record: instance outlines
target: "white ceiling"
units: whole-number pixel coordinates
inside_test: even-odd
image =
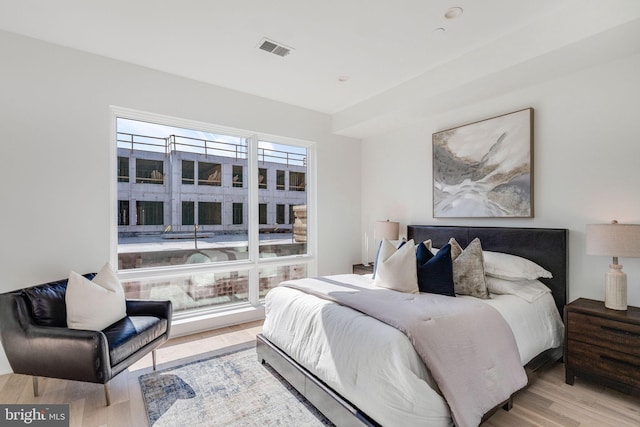
[[[302,107],[333,115],[335,132],[360,137],[385,128],[384,116],[399,109],[423,111],[425,100],[435,101],[439,94],[460,89],[468,84],[562,50],[571,59],[571,47],[606,33],[616,41],[636,34],[640,15],[640,0],[455,0],[448,2],[437,0],[146,0],[0,0],[0,29]],[[295,49],[284,58],[257,49],[263,36]],[[448,20],[443,16],[450,6],[459,6],[465,11],[458,19]],[[639,39],[626,41],[625,51],[638,49]],[[553,67],[561,70],[566,64],[555,56]],[[446,30],[438,36],[433,30],[440,27]],[[505,80],[500,78],[491,83],[499,86]],[[619,29],[617,38],[611,36],[613,29]],[[339,81],[340,76],[349,76],[346,82]],[[605,46],[602,55],[611,55]]]

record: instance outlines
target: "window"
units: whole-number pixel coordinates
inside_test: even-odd
[[[289,191],[305,191],[305,173],[300,172],[296,172],[290,171],[289,176]]]
[[[276,224],[281,225],[285,224],[285,205],[283,204],[277,204],[276,207]]]
[[[262,299],[269,290],[275,287],[283,281],[286,280],[303,277],[307,277],[307,266],[304,264],[296,264],[277,267],[266,267],[259,270],[259,295]]]
[[[282,257],[305,254],[307,253],[306,237],[306,216],[304,222],[294,231],[292,223],[286,223],[285,212],[285,201],[291,205],[290,218],[293,218],[294,205],[301,215],[306,215],[307,197],[304,184],[307,171],[307,149],[292,145],[260,140],[258,144],[260,166],[275,171],[276,179],[276,188],[284,191],[260,193],[260,201],[264,204],[264,208],[260,205],[259,224],[269,224],[274,227],[263,227],[273,234],[269,237],[279,238],[282,243],[278,245],[261,244],[259,248],[259,254],[261,258],[274,257]],[[297,187],[285,190],[285,182],[286,170]],[[268,206],[275,206],[275,217],[273,212],[268,216]],[[262,167],[255,171],[260,174]]]
[[[182,201],[182,218],[181,225],[194,225],[194,211],[195,203],[192,201]]]
[[[259,204],[259,224],[263,225],[268,223],[267,220],[267,204],[262,203],[264,204]]]
[[[119,211],[118,220],[118,225],[121,226],[129,225],[129,201],[127,200],[119,200],[118,203],[118,213]]]
[[[276,173],[276,189],[279,190],[285,190],[285,171],[283,170],[277,170]]]
[[[117,160],[117,168],[118,182],[129,182],[129,158],[125,157],[121,157],[119,156]]]
[[[243,224],[243,204],[241,203],[233,203],[232,206],[232,210],[233,224],[236,225]]]
[[[198,184],[202,185],[221,186],[222,178],[222,169],[221,164],[216,163],[198,162]]]
[[[232,169],[232,179],[233,187],[242,188],[243,186],[243,168],[242,166],[234,165]]]
[[[308,252],[306,220],[297,226],[295,234],[291,223],[294,206],[304,216],[308,205],[308,179],[313,178],[305,160],[313,144],[282,138],[282,142],[272,136],[268,142],[251,132],[168,118],[169,125],[162,125],[162,116],[148,115],[150,121],[143,122],[126,117],[132,112],[113,107],[116,122],[114,167],[118,170],[116,181],[129,183],[116,185],[117,195],[112,202],[117,218],[113,225],[117,254],[118,273],[128,298],[170,298],[174,304],[174,315],[189,320],[191,316],[206,316],[215,309],[216,316],[244,304],[243,313],[255,309],[266,292],[280,281],[315,274],[315,257]],[[288,190],[290,173],[298,174],[300,189]],[[145,113],[136,113],[136,118],[145,117]],[[176,127],[175,123],[185,123],[185,127]]]
[[[137,158],[136,161],[136,183],[164,184],[163,169],[163,161],[144,159]]]
[[[164,203],[156,201],[136,201],[136,208],[137,218],[136,225],[163,225],[164,221]]]
[[[221,217],[221,203],[217,202],[198,202],[198,225],[218,225],[222,224]]]
[[[265,168],[259,168],[258,171],[258,178],[259,188],[262,189],[267,189],[267,169]]]
[[[182,184],[189,185],[194,183],[195,170],[194,167],[194,161],[186,160],[182,160]]]

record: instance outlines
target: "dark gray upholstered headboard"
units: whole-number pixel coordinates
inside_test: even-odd
[[[533,261],[552,273],[553,279],[539,279],[548,286],[552,291],[555,302],[561,316],[568,297],[568,229],[530,228],[486,227],[409,225],[407,238],[418,242],[431,239],[434,247],[441,247],[447,243],[451,237],[455,238],[463,248],[476,237],[480,238],[483,250],[507,253],[523,257]]]

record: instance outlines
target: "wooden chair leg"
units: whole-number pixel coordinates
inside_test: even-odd
[[[34,397],[38,397],[39,396],[38,383],[38,378],[37,376],[33,376],[32,378],[33,382],[33,389]]]
[[[106,405],[109,406],[110,406],[111,402],[110,397],[110,392],[108,383],[105,383],[104,386],[105,395],[106,401]]]
[[[156,349],[152,350],[152,357],[153,371],[156,371]]]

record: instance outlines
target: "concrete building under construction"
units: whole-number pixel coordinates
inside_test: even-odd
[[[198,233],[231,234],[247,233],[249,216],[248,195],[248,172],[247,147],[242,143],[206,140],[173,135],[164,138],[124,133],[118,133],[117,164],[118,188],[118,231],[120,238],[169,232],[175,235],[192,233],[197,224]],[[302,211],[300,207],[306,205],[306,155],[299,153],[261,147],[258,157],[258,211],[260,232],[292,232],[295,219],[294,210]]]

